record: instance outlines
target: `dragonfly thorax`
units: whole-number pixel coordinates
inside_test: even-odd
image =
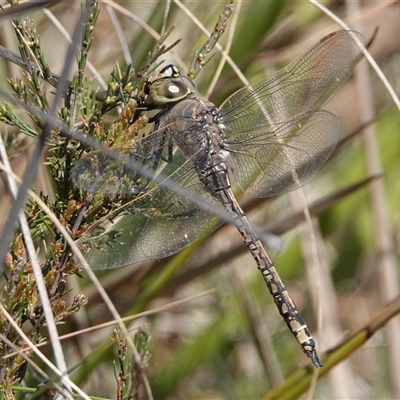
[[[196,168],[200,166],[195,164],[201,161],[205,162],[206,158],[219,152],[223,147],[223,130],[221,129],[220,116],[217,107],[210,101],[196,94],[191,94],[184,99],[172,106],[169,111],[161,116],[160,120],[159,129],[167,129],[171,134],[174,141],[188,158],[194,157],[193,162]]]

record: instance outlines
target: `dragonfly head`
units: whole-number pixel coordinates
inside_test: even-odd
[[[185,75],[181,76],[178,68],[174,65],[170,64],[164,68],[159,72],[154,80],[150,80],[145,84],[144,91],[146,98],[145,102],[149,105],[163,106],[180,101],[190,94],[196,92],[197,90],[194,82]]]

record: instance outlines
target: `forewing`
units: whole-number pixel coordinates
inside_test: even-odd
[[[227,141],[227,147],[230,151],[234,164],[233,171],[242,190],[254,197],[266,197],[280,194],[298,188],[310,180],[327,159],[334,149],[340,136],[341,126],[340,119],[327,111],[311,111],[286,122],[255,130],[250,134],[236,134],[234,140],[230,137]]]
[[[227,134],[234,136],[236,132],[240,133],[247,132],[272,124],[282,123],[308,111],[322,107],[333,95],[342,84],[347,80],[362,57],[365,39],[360,33],[352,31],[339,31],[326,36],[304,54],[274,76],[261,80],[243,88],[235,93],[226,100],[221,107],[221,112],[225,126],[232,132]]]
[[[121,194],[135,195],[139,193],[147,187],[155,171],[159,167],[161,160],[168,159],[169,155],[168,153],[169,149],[168,142],[170,138],[167,133],[154,132],[147,136],[136,140],[135,147],[129,148],[112,148],[91,152],[82,157],[76,164],[72,170],[72,179],[75,186],[90,193]],[[139,172],[144,169],[149,175],[145,176]]]
[[[214,207],[221,207],[213,198],[204,191],[196,173],[193,169],[190,160],[186,160],[179,150],[174,155],[172,162],[166,165],[163,171],[163,176],[167,176],[176,183],[173,191],[153,181],[146,192],[91,226],[77,242],[92,269],[107,269],[116,268],[142,261],[152,259],[160,259],[174,254],[207,235],[214,230],[221,224],[221,220],[214,215]],[[187,191],[197,198],[203,200],[208,210],[201,209],[194,205]]]

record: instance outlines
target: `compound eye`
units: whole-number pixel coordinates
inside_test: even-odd
[[[197,91],[196,87],[193,81],[185,75],[181,76],[178,67],[172,64],[169,64],[159,72],[155,80],[146,82],[144,88],[144,92],[147,96],[145,100],[147,104],[157,105],[161,106],[179,101],[183,99],[190,94]]]
[[[161,79],[156,81],[151,85],[149,94],[153,103],[160,105],[181,100],[189,94],[187,86],[181,81],[177,79],[171,79],[167,78],[165,79]]]
[[[183,76],[179,78],[161,78],[152,83],[149,88],[149,92],[150,102],[157,105],[164,105],[168,103],[172,103],[181,100],[190,94],[196,91],[195,84],[188,78]]]

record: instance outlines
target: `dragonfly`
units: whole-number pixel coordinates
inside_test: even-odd
[[[299,188],[310,180],[332,153],[340,137],[341,125],[339,118],[321,108],[350,76],[363,55],[366,40],[360,33],[353,31],[337,31],[326,36],[293,62],[273,76],[248,85],[231,95],[219,108],[206,98],[198,94],[194,82],[171,64],[161,70],[158,76],[144,84],[145,104],[150,109],[157,109],[152,132],[137,139],[129,150],[123,151],[117,159],[106,152],[93,152],[81,158],[71,172],[75,186],[90,192],[131,195],[133,199],[89,227],[76,242],[92,269],[112,269],[151,259],[160,259],[176,253],[211,233],[226,220],[235,225],[261,273],[279,312],[306,355],[317,368],[322,366],[312,335],[254,229],[234,196],[230,179],[232,174],[242,190],[255,197],[275,196]]]

